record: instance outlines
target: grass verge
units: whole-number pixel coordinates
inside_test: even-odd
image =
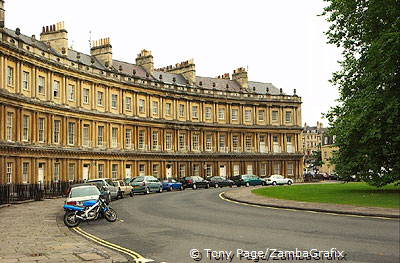
[[[257,195],[274,198],[299,201],[338,204],[345,204],[358,206],[373,207],[396,208],[400,208],[400,186],[389,185],[379,188],[374,187],[364,183],[334,183],[330,184],[310,184],[286,186],[278,186],[274,187],[270,186],[253,190],[252,192]]]

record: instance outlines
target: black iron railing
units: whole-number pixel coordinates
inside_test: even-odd
[[[62,197],[66,195],[68,190],[71,185],[83,182],[77,181],[71,182],[49,182],[34,184],[10,184],[0,185],[0,204],[7,204],[29,200],[42,200],[46,198]]]

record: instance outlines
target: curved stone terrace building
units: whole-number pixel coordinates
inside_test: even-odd
[[[155,70],[151,51],[143,50],[137,55],[135,64],[119,61],[112,58],[112,47],[109,37],[93,42],[90,55],[80,53],[68,47],[68,34],[63,22],[43,27],[40,39],[22,34],[19,29],[11,30],[4,27],[4,1],[0,1],[0,183],[27,183],[80,180],[99,177],[110,178],[124,178],[150,174],[159,177],[210,176],[219,175],[228,177],[245,173],[263,176],[279,174],[302,181],[303,157],[301,141],[301,98],[295,94],[288,95],[271,84],[248,81],[248,74],[244,68],[236,69],[231,76],[227,74],[214,78],[196,76],[195,62],[191,60]]]

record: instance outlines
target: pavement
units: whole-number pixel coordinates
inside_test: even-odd
[[[63,223],[63,198],[32,202],[15,205],[0,207],[0,263],[28,262],[45,263],[73,262],[100,263],[119,263],[128,262],[127,258],[114,251],[95,244],[69,230]]]
[[[380,217],[391,218],[400,218],[400,209],[396,209],[375,207],[362,207],[349,205],[322,203],[317,203],[294,201],[266,197],[253,194],[251,191],[255,187],[241,187],[236,189],[227,191],[222,194],[223,197],[229,200],[242,203],[277,208],[281,208],[299,210],[305,210],[319,212],[360,216]],[[291,187],[289,186],[279,186],[282,187]]]

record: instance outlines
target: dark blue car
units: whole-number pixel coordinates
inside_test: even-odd
[[[176,190],[182,190],[184,189],[182,183],[178,182],[175,180],[171,178],[162,181],[163,190],[169,191]]]

